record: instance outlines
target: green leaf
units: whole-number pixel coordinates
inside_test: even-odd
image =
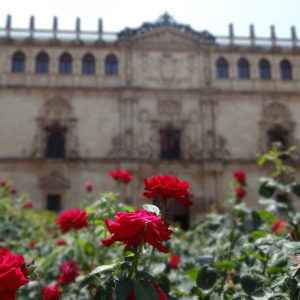
[[[249,275],[245,275],[241,277],[241,285],[243,289],[247,294],[251,294],[255,293],[258,289],[262,285],[260,279],[259,279],[256,277]]]
[[[197,280],[197,285],[202,289],[207,290],[212,288],[216,282],[218,277],[218,275],[217,271],[211,268],[207,267],[203,267],[198,273]]]
[[[137,300],[160,300],[159,297],[159,296],[156,290],[153,286],[152,283],[144,281],[136,281],[134,282],[135,298]]]
[[[276,190],[276,186],[275,185],[271,185],[268,181],[264,181],[266,182],[263,182],[259,188],[259,190],[258,191],[261,196],[265,198],[271,198]]]
[[[116,300],[126,300],[129,296],[133,288],[133,284],[132,280],[128,279],[122,279],[118,281],[116,285]]]
[[[296,196],[300,197],[300,184],[293,184],[292,187],[292,191]]]
[[[257,230],[252,232],[251,233],[250,235],[253,240],[255,240],[266,236],[267,234],[268,236],[268,232],[261,230]]]
[[[236,262],[233,260],[219,260],[221,261],[217,261],[214,265],[217,269],[225,271],[229,271],[235,268],[236,266]]]

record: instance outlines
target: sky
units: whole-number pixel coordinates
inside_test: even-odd
[[[298,30],[298,34],[300,38],[300,0],[177,0],[105,0],[86,0],[82,1],[76,0],[22,0],[0,0],[0,27],[4,27],[6,15],[11,13],[13,27],[27,27],[30,14],[36,16],[36,28],[51,28],[53,16],[58,16],[60,29],[71,29],[75,27],[75,17],[81,17],[82,29],[91,30],[97,30],[97,18],[103,18],[104,31],[116,32],[126,27],[137,27],[146,21],[154,21],[162,14],[167,11],[180,23],[188,24],[197,30],[207,30],[216,35],[226,35],[228,31],[228,24],[233,22],[236,35],[248,35],[250,23],[254,24],[257,36],[269,36],[271,23],[276,26],[277,37],[290,37],[290,25],[295,25]]]

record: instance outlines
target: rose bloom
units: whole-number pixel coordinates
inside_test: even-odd
[[[63,285],[68,284],[73,282],[79,274],[80,272],[80,268],[77,262],[76,262],[72,260],[67,260],[69,261],[65,261],[59,268],[60,274],[58,278],[58,282]]]
[[[244,171],[242,170],[238,170],[236,171],[235,171],[233,175],[236,181],[242,185],[246,185],[246,175]]]
[[[105,223],[112,236],[102,240],[102,244],[105,246],[109,246],[117,241],[123,242],[127,247],[137,247],[145,243],[148,243],[157,249],[162,252],[168,252],[168,249],[161,243],[168,240],[169,240],[172,232],[164,222],[161,218],[154,213],[142,209],[132,212],[117,212],[114,220],[105,219]]]
[[[59,246],[63,246],[67,245],[67,242],[65,241],[66,240],[60,239],[56,241],[56,245]]]
[[[0,251],[0,300],[16,300],[16,293],[19,288],[24,285],[28,283],[29,281],[27,277],[27,270],[23,256],[14,254],[9,249],[2,248]]]
[[[235,195],[238,200],[242,200],[246,195],[246,190],[244,188],[240,187],[236,187],[234,190]]]
[[[22,206],[23,209],[32,209],[33,208],[33,204],[32,201],[29,201],[25,202]]]
[[[48,285],[43,288],[42,291],[42,299],[45,300],[59,300],[60,296],[60,291],[59,287],[57,283],[53,283],[53,284]]]
[[[188,206],[192,204],[190,199],[189,184],[186,180],[181,180],[176,176],[167,175],[163,176],[162,174],[157,176],[153,176],[145,179],[144,182],[144,196],[151,199],[158,200],[162,199],[163,200],[173,199],[184,206]]]
[[[14,195],[17,194],[17,188],[16,190],[15,186],[11,186],[10,189],[10,193]]]
[[[159,300],[168,300],[168,298],[166,294],[164,292],[160,287],[158,284],[154,283],[153,286],[158,294],[159,298]],[[135,294],[134,290],[132,290],[128,298],[126,299],[129,300],[136,300]]]
[[[7,185],[7,181],[3,179],[0,179],[0,187],[6,187]]]
[[[78,208],[74,208],[62,212],[59,215],[55,221],[55,222],[60,228],[63,233],[65,233],[71,230],[79,230],[83,228],[88,226],[88,216],[86,211]]]
[[[281,234],[285,232],[287,228],[288,224],[289,223],[283,220],[277,220],[272,223],[272,232],[276,234]]]
[[[95,186],[94,182],[93,182],[89,180],[88,179],[85,183],[85,188],[86,192],[91,193],[89,192],[93,192],[93,191],[95,187]]]
[[[168,265],[171,269],[177,269],[181,261],[181,257],[177,255],[172,255],[169,260]]]
[[[127,184],[131,181],[133,176],[132,175],[128,170],[124,169],[117,169],[109,172],[108,175],[112,177],[115,180],[122,183]]]

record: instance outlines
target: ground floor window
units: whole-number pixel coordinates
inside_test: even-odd
[[[46,208],[51,211],[57,212],[61,210],[61,196],[57,194],[49,194],[48,193],[47,198]]]

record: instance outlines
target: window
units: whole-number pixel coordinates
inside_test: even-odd
[[[274,144],[278,146],[279,150],[287,150],[289,146],[289,131],[284,128],[278,125],[273,128],[272,128],[267,132],[268,138],[268,145],[270,148],[275,145]]]
[[[189,229],[190,225],[190,217],[189,213],[184,213],[186,214],[178,215],[173,216],[173,221],[176,223],[178,223],[182,230],[186,230],[185,231]]]
[[[176,129],[170,128],[166,128],[168,129],[161,129],[160,132],[160,145],[161,143],[160,157],[161,159],[170,160],[180,159],[181,157],[181,149],[180,145],[181,135],[181,131]]]
[[[73,68],[72,64],[73,60],[71,55],[69,53],[65,53],[61,55],[59,61],[59,73],[67,75],[68,74],[72,74]]]
[[[227,60],[224,58],[222,57],[218,59],[216,63],[216,77],[219,79],[228,79],[229,77],[229,66]]]
[[[95,59],[93,55],[91,54],[87,54],[83,57],[82,62],[82,74],[85,75],[94,75],[95,73]]]
[[[117,58],[114,54],[110,54],[106,56],[105,61],[105,74],[111,76],[118,75],[118,60]]]
[[[250,79],[250,68],[248,60],[244,58],[240,58],[238,62],[238,78],[241,79]]]
[[[48,193],[47,198],[46,208],[51,211],[58,212],[61,210],[61,196],[57,194],[49,194]]]
[[[262,59],[259,63],[259,69],[260,75],[260,79],[266,80],[270,80],[271,78],[271,67],[269,61],[265,59]]]
[[[292,66],[290,62],[288,60],[284,60],[280,62],[281,79],[284,80],[292,80],[293,78]]]
[[[49,71],[49,58],[48,54],[44,52],[40,52],[37,56],[36,59],[36,63],[35,70],[37,74],[47,74]]]
[[[50,159],[64,159],[65,157],[65,129],[57,126],[50,128],[47,131],[47,140],[46,157]]]
[[[20,51],[16,52],[15,52],[12,57],[11,71],[14,73],[24,73],[25,71],[25,63],[26,59],[24,53]]]

